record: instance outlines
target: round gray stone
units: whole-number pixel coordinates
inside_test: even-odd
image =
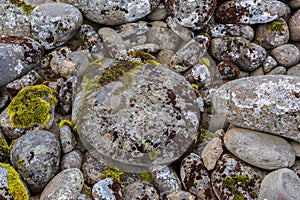
[[[271,53],[278,63],[280,65],[282,65],[286,67],[290,67],[297,64],[300,60],[300,52],[298,48],[295,45],[291,44],[284,44],[274,48],[271,52]]]

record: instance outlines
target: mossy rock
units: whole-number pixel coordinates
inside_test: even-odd
[[[44,125],[50,120],[51,114],[51,107],[57,105],[56,92],[45,85],[37,85],[35,86],[29,86],[22,89],[12,100],[8,107],[8,111],[10,118],[10,122],[13,127],[26,128],[32,125]]]

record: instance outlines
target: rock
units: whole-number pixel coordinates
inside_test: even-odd
[[[76,84],[76,78],[77,77],[73,76],[69,78],[63,83],[63,84],[60,89],[58,95],[59,102],[58,103],[58,108],[62,114],[69,114],[71,113],[72,105],[72,99],[74,91]]]
[[[299,157],[300,157],[300,144],[298,142],[292,141],[291,140],[290,144],[292,147],[294,151],[296,156]]]
[[[300,103],[299,99],[300,85],[300,78],[295,76],[272,75],[268,76],[256,76],[235,80],[225,84],[216,90],[213,96],[213,104],[216,111],[227,118],[232,124],[236,126],[269,133],[286,137],[299,142],[300,140],[299,130],[300,124]]]
[[[100,37],[91,25],[85,24],[84,24],[80,27],[79,36],[80,34],[80,38],[88,49],[92,52],[99,52],[104,54],[105,53],[101,38]]]
[[[263,63],[263,68],[265,73],[266,73],[270,72],[273,68],[277,66],[277,61],[271,56],[267,56]]]
[[[161,1],[157,0],[132,0],[124,2],[125,1],[118,1],[118,2],[111,0],[84,0],[79,2],[76,0],[67,0],[67,2],[76,5],[81,11],[85,17],[92,21],[96,22],[100,24],[111,25],[116,25],[134,21],[136,21],[144,17],[153,11]]]
[[[210,19],[212,16],[215,10],[217,2],[216,0],[210,0],[194,1],[172,0],[166,0],[165,3],[167,9],[170,16],[174,17],[179,24],[183,26],[197,30],[202,29]]]
[[[207,144],[204,148],[201,154],[201,157],[203,161],[203,163],[207,170],[211,170],[214,169],[215,166],[217,161],[223,152],[222,144],[222,140],[221,139],[216,137],[217,138],[214,138],[210,141]]]
[[[94,199],[105,200],[121,200],[122,198],[121,186],[119,182],[114,179],[110,178],[106,178],[98,182],[93,186],[92,193]]]
[[[216,195],[219,199],[246,199],[248,200],[257,199],[259,192],[261,182],[264,176],[262,172],[257,169],[250,166],[241,161],[230,154],[223,154],[218,161],[214,171],[211,175],[211,179],[213,188]]]
[[[148,15],[147,14],[147,18],[151,20],[152,21],[164,21],[164,19],[166,19],[168,15],[165,5],[163,1],[161,1],[155,9]]]
[[[126,200],[139,199],[156,200],[159,200],[159,196],[158,193],[155,188],[152,187],[144,182],[135,182],[125,187],[124,190],[123,194],[124,198],[122,199]]]
[[[292,168],[291,168],[296,174],[300,179],[300,160],[296,160],[296,161]]]
[[[281,66],[277,66],[279,67],[276,67],[266,74],[267,75],[286,75],[287,71],[285,67]]]
[[[300,41],[300,25],[299,27],[300,21],[300,9],[298,9],[291,17],[289,20],[288,25],[289,25],[290,35],[290,39],[293,41]]]
[[[10,200],[16,199],[17,200],[28,200],[30,199],[30,195],[25,184],[23,183],[21,178],[17,171],[11,166],[9,164],[1,163],[0,164],[0,197],[1,199]]]
[[[287,70],[287,75],[297,76],[300,77],[300,64],[298,64],[292,67]]]
[[[76,168],[81,169],[81,166],[83,158],[82,153],[78,150],[74,150],[70,152],[63,155],[61,162],[61,168],[62,170],[72,168]]]
[[[89,154],[84,155],[85,160],[83,164],[82,165],[82,170],[84,177],[85,180],[87,184],[92,185],[96,184],[100,179],[101,174],[105,172],[105,165],[94,158],[88,153]]]
[[[218,70],[221,75],[222,79],[225,80],[230,80],[238,78],[238,77],[240,73],[240,71],[238,67],[234,64],[230,62],[224,61],[223,61],[218,64]]]
[[[261,187],[260,192],[258,198],[259,200],[270,199],[274,200],[289,199],[299,199],[300,195],[300,189],[299,191],[300,183],[300,178],[291,170],[287,168],[282,168],[284,169],[279,169],[268,174],[263,180],[261,184]]]
[[[41,61],[42,56],[44,52],[42,46],[37,42],[32,39],[19,36],[10,36],[6,37],[0,37],[0,67],[1,65],[0,72],[0,87],[3,86],[25,74],[39,65]]]
[[[300,8],[300,1],[298,0],[289,0],[288,3],[288,4],[291,8],[296,9]]]
[[[209,66],[207,66],[204,64],[196,64],[187,71],[184,74],[185,78],[192,84],[196,84],[199,87],[207,87],[211,84],[212,80],[211,74],[209,70]]]
[[[14,167],[20,174],[23,179],[26,183],[31,193],[34,194],[41,192],[51,178],[58,172],[59,168],[61,152],[59,140],[55,136],[53,133],[46,131],[39,131],[30,132],[20,137],[14,144],[11,151],[10,155],[10,159]]]
[[[82,173],[79,169],[75,168],[70,168],[72,169],[67,169],[62,171],[55,176],[47,185],[44,189],[41,195],[40,200],[65,199],[74,200],[76,200],[80,193],[82,189],[84,181]]]
[[[264,71],[262,67],[260,67],[250,73],[250,76],[260,76],[264,75]]]
[[[106,59],[103,63],[94,64],[90,65],[86,72],[81,86],[77,92],[74,103],[72,117],[75,122],[80,138],[94,157],[106,163],[115,166],[124,171],[137,173],[148,169],[149,166],[160,164],[167,164],[172,162],[182,155],[193,141],[197,133],[197,129],[199,122],[199,109],[197,108],[196,95],[193,89],[187,81],[183,77],[164,66],[156,66],[148,64],[138,66],[133,63],[122,61],[115,61]],[[110,80],[110,74],[118,75]],[[129,72],[126,73],[118,70],[126,70]],[[100,71],[107,69],[106,72]]]
[[[226,132],[224,139],[224,143],[227,149],[233,154],[242,160],[250,164],[263,169],[272,170],[286,167],[290,167],[294,164],[295,160],[295,153],[291,145],[286,141],[282,138],[277,136],[260,132],[248,130],[249,129],[233,128]]]
[[[191,153],[188,156],[183,159],[180,168],[180,175],[184,188],[189,192],[195,195],[200,199],[214,199],[214,193],[211,187],[211,183],[209,175],[209,173],[206,169],[201,159],[197,154]]]
[[[179,192],[174,192],[169,194],[166,196],[166,200],[186,200],[184,199],[192,200],[196,200],[195,195],[194,197],[191,193],[184,191],[177,191]]]
[[[171,17],[168,17],[166,20],[166,22],[173,32],[179,36],[184,42],[188,42],[193,39],[194,35],[193,31],[186,27],[182,26],[178,23],[175,21],[177,20]]]
[[[40,42],[45,49],[49,50],[60,46],[66,43],[70,39],[74,36],[75,32],[81,25],[83,20],[82,15],[79,10],[75,7],[69,4],[59,3],[46,3],[37,6],[31,13],[29,17],[31,25],[31,35]]]
[[[216,38],[212,39],[210,50],[211,50],[212,56],[221,61],[227,61],[232,62],[238,66],[240,70],[246,71],[248,72],[252,71],[256,69],[261,65],[264,60],[266,56],[266,50],[262,47],[243,38],[239,37],[225,37],[221,38]]]
[[[74,135],[73,135],[70,127],[66,125],[62,125],[64,126],[60,127],[60,141],[63,153],[67,153],[71,151],[75,148],[76,142]]]
[[[260,25],[257,27],[255,37],[256,35],[256,41],[263,47],[267,49],[272,49],[276,47],[284,44],[288,42],[289,38],[289,28],[285,20],[281,18],[280,18],[269,23]]]
[[[298,48],[295,45],[291,44],[285,44],[274,48],[271,52],[272,56],[275,58],[278,63],[278,64],[282,65],[286,67],[290,67],[297,64],[300,60],[300,52]]]
[[[230,0],[225,2],[218,7],[216,11],[216,21],[224,24],[228,23],[232,23],[234,24],[238,23],[247,24],[261,24],[266,23],[272,21],[285,14],[285,9],[285,4],[279,1],[275,0],[266,0],[268,1],[262,0]]]
[[[172,57],[173,57],[174,53],[172,50],[164,49],[162,49],[162,50],[158,52],[157,57],[157,61],[161,63],[163,65],[167,65],[169,64]]]

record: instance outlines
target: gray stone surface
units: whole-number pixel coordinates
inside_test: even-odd
[[[128,185],[124,188],[123,197],[124,200],[140,199],[155,200],[159,200],[159,195],[156,189],[154,188],[150,185],[144,182],[136,182]]]
[[[237,128],[233,128],[226,132],[224,139],[224,143],[226,147],[231,153],[235,155],[242,160],[250,164],[263,169],[272,170],[281,168],[286,167],[290,167],[294,164],[295,160],[295,153],[291,145],[287,141],[280,137],[273,135],[246,129]]]
[[[299,18],[300,14],[300,10],[298,9],[291,17],[288,24],[289,25],[290,33],[290,39],[293,41],[300,41],[300,16]]]
[[[60,127],[60,132],[59,137],[60,135],[60,141],[63,153],[67,153],[71,151],[75,148],[76,142],[74,135],[73,135],[70,127],[66,125],[62,125],[64,126]]]
[[[118,200],[122,199],[122,197],[121,186],[119,182],[114,179],[110,178],[106,178],[98,182],[93,186],[92,191],[92,195],[95,200],[99,199],[100,200]]]
[[[282,136],[292,139],[299,142],[300,138],[299,130],[300,126],[300,103],[299,99],[300,85],[300,78],[295,76],[269,75],[271,76],[256,76],[235,80],[225,84],[216,90],[213,96],[214,107],[218,113],[224,116],[234,125],[241,127]]]
[[[292,147],[294,151],[296,156],[299,157],[300,157],[300,143],[293,141],[291,141],[290,144]]]
[[[272,56],[275,58],[279,65],[282,65],[286,67],[290,67],[297,64],[300,60],[300,52],[298,48],[295,45],[291,44],[284,44],[274,48],[271,52]]]
[[[287,75],[296,76],[300,77],[300,64],[298,64],[292,67],[287,70]]]
[[[217,138],[214,138],[210,141],[207,144],[204,148],[201,154],[201,157],[203,161],[203,163],[207,170],[211,170],[214,169],[215,166],[217,161],[223,152],[222,144],[222,140],[220,138],[216,137]]]
[[[78,150],[74,150],[68,153],[63,155],[61,162],[61,168],[62,170],[70,168],[76,168],[81,169],[81,168],[83,157],[82,153]]]

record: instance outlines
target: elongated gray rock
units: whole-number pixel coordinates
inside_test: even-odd
[[[233,125],[240,127],[274,134],[289,138],[299,142],[300,140],[300,77],[281,75],[271,75],[269,76],[261,76],[251,77],[235,80],[225,84],[218,88],[214,94],[212,99],[215,110],[221,115],[225,116]]]
[[[277,136],[260,132],[248,130],[249,129],[233,128],[226,133],[224,137],[224,143],[227,149],[232,153],[244,161],[257,167],[269,170],[282,168],[285,167],[290,167],[294,164],[295,160],[295,153],[291,145],[286,141],[282,138]]]

